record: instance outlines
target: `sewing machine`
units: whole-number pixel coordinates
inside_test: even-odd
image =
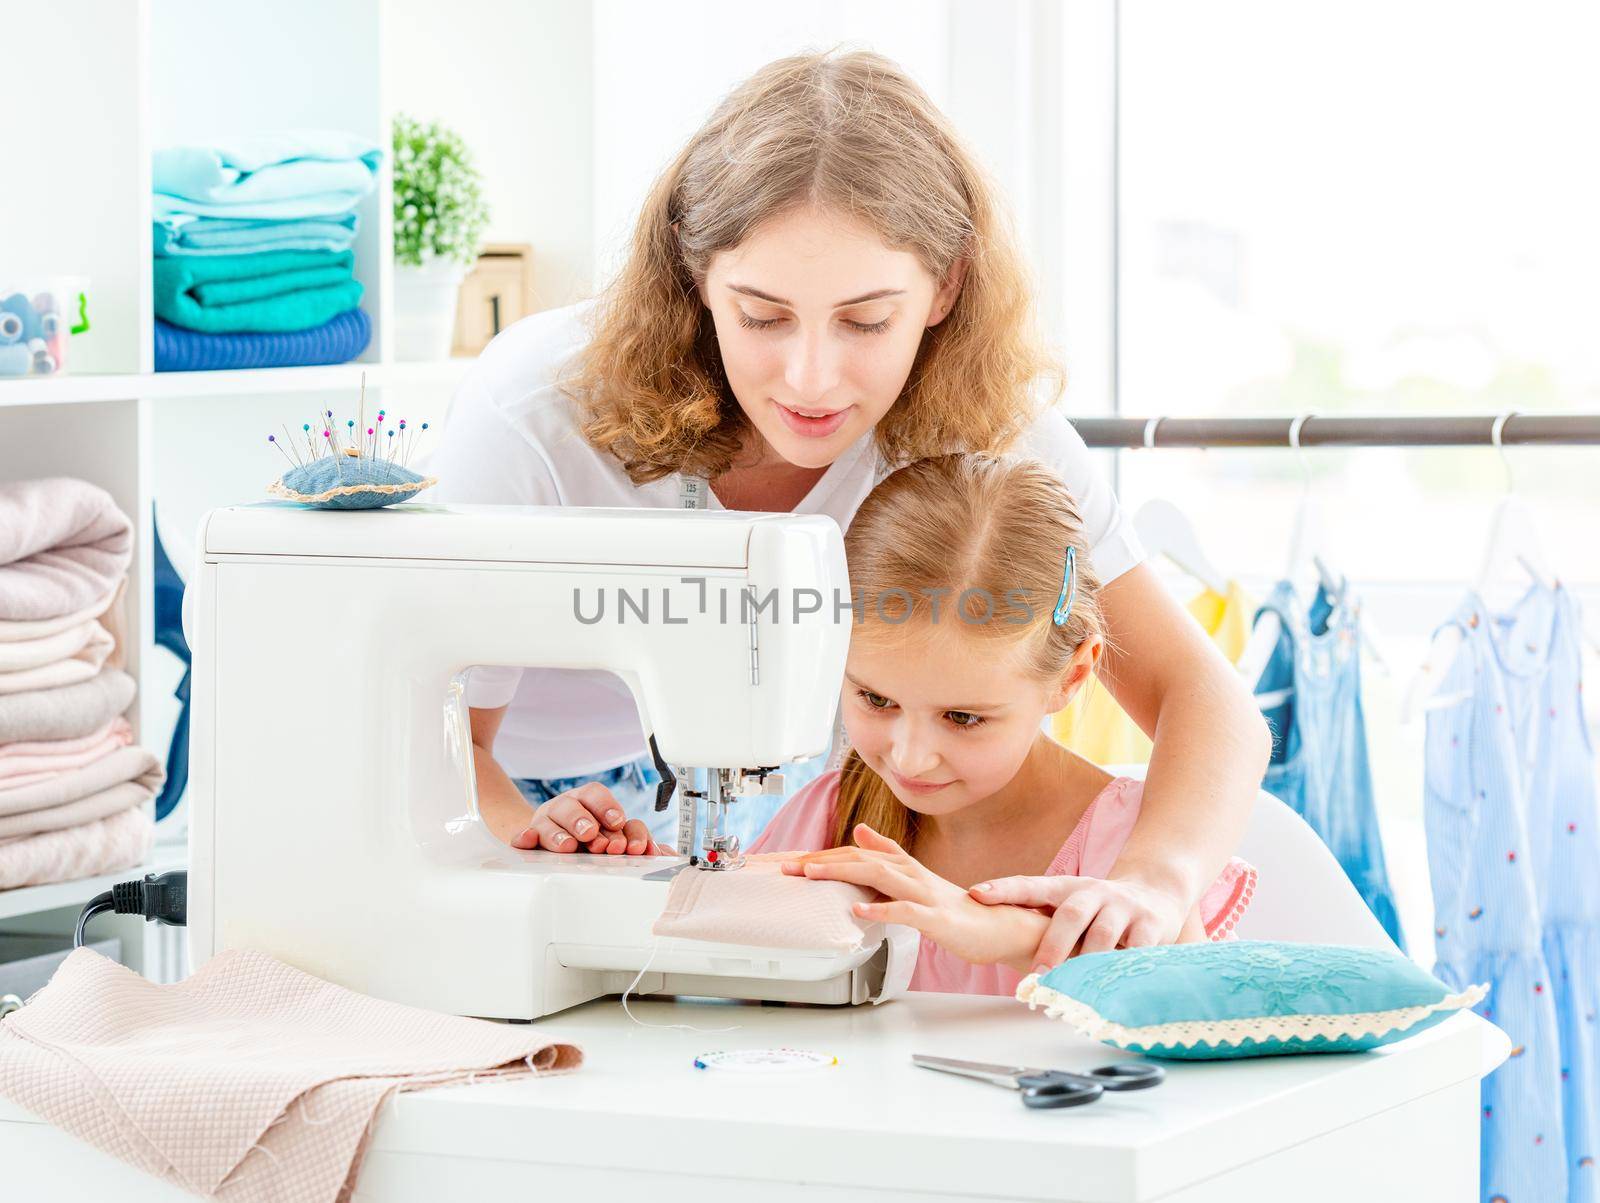
[[[653,937],[651,930],[676,873],[739,872],[743,855],[720,821],[741,796],[780,789],[774,770],[828,750],[852,618],[842,539],[831,518],[707,511],[407,505],[348,513],[266,504],[215,510],[201,522],[193,617],[189,938],[194,966],[227,948],[257,948],[324,978],[379,997],[466,1015],[527,1020],[625,989],[649,963],[636,991],[841,1004],[866,1000],[880,985],[888,952],[878,927],[857,953],[757,948]],[[627,683],[663,778],[658,804],[679,806],[679,857],[613,857],[512,850],[486,829],[476,804],[462,672],[474,665],[608,669]]]

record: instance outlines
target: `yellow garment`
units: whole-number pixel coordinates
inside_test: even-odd
[[[1064,710],[1050,717],[1050,732],[1057,741],[1093,763],[1102,765],[1147,764],[1153,744],[1120,707],[1111,693],[1097,679],[1090,681]],[[1229,582],[1226,596],[1206,588],[1186,606],[1231,664],[1238,661],[1248,642],[1257,605],[1235,582]]]

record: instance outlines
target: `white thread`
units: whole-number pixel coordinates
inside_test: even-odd
[[[659,949],[662,938],[657,937],[652,946],[652,950],[643,967],[622,994],[621,1005],[626,1015],[637,1025],[649,1028],[668,1030],[683,1030],[701,1033],[719,1033],[739,1030],[739,1025],[728,1027],[706,1029],[687,1024],[656,1024],[640,1020],[632,1014],[628,1006],[628,996],[640,983],[652,964]]]
[[[258,1142],[251,1147],[247,1153],[259,1153],[264,1154],[269,1161],[275,1166],[280,1165],[280,1160],[277,1154],[267,1147],[264,1143]],[[225,1182],[234,1176],[231,1172],[224,1181]]]
[[[335,1115],[325,1119],[319,1120],[312,1118],[306,1105],[306,1099],[310,1092],[308,1091],[298,1097],[296,1101],[298,1105],[302,1121],[309,1126],[322,1126],[335,1122],[339,1117]]]

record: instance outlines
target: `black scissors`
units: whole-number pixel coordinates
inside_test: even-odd
[[[975,1062],[924,1055],[913,1055],[914,1065],[973,1078],[1018,1091],[1025,1106],[1040,1109],[1071,1107],[1096,1101],[1105,1090],[1120,1091],[1148,1089],[1161,1083],[1166,1075],[1163,1068],[1149,1064],[1124,1062],[1101,1066],[1083,1073]]]

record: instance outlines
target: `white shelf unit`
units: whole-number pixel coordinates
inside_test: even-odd
[[[129,715],[140,742],[164,758],[179,707],[171,696],[183,667],[154,641],[152,550],[157,518],[169,557],[187,577],[199,516],[215,506],[265,499],[264,488],[285,466],[264,436],[326,408],[353,416],[364,376],[369,415],[377,405],[439,425],[469,361],[396,363],[392,333],[392,188],[387,156],[375,192],[362,203],[355,266],[374,339],[358,362],[334,366],[188,373],[154,373],[150,160],[156,148],[297,128],[337,128],[388,148],[390,123],[382,66],[384,0],[282,0],[271,5],[215,5],[199,0],[77,0],[71,5],[33,5],[24,21],[27,33],[0,42],[0,70],[23,95],[49,97],[56,120],[25,123],[10,135],[25,186],[7,187],[0,233],[0,282],[63,274],[86,277],[91,330],[71,340],[66,375],[0,380],[0,481],[69,474],[103,486],[136,523],[136,553],[130,569],[128,670],[141,686]],[[0,926],[69,933],[78,908],[107,884],[182,864],[182,809],[160,828],[153,864],[103,878],[0,893]],[[128,964],[165,978],[179,971],[178,932],[141,924],[123,931]]]

